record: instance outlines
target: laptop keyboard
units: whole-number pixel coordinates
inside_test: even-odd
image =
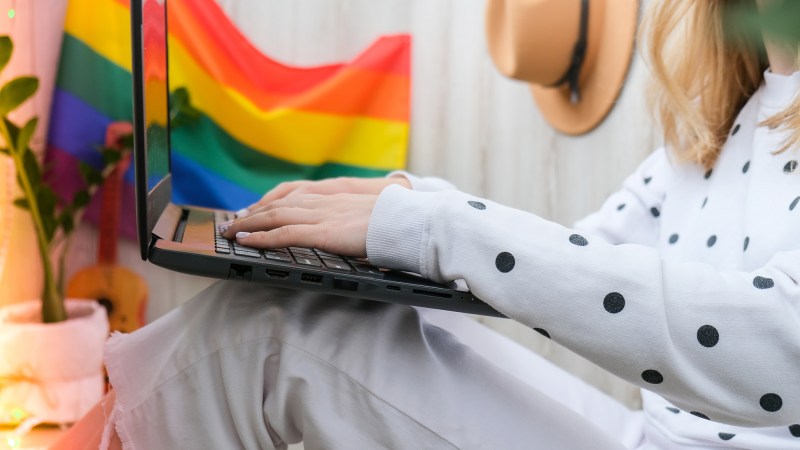
[[[271,262],[281,264],[294,264],[311,268],[326,268],[333,271],[350,273],[355,272],[362,275],[383,276],[382,272],[377,268],[369,264],[367,260],[362,258],[346,258],[316,249],[295,247],[276,249],[261,250],[241,245],[235,241],[229,241],[219,233],[218,225],[234,218],[232,213],[220,211],[215,211],[214,217],[215,251],[220,254],[230,255],[232,253],[237,256],[256,259],[265,259]]]

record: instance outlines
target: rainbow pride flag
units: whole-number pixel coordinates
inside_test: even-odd
[[[380,176],[405,166],[409,132],[411,39],[407,34],[381,37],[351,62],[307,68],[289,67],[262,54],[240,33],[214,0],[169,0],[170,89],[187,88],[193,106],[203,113],[198,121],[172,130],[173,201],[179,203],[235,210],[255,200],[279,182],[298,179],[318,179],[336,176]],[[113,121],[131,120],[132,110],[129,0],[70,0],[51,115],[47,157],[55,190],[69,197],[82,183],[77,167],[78,160],[99,166],[101,160],[96,148],[103,143],[106,126]],[[132,172],[127,173],[123,202],[123,233],[134,237]],[[89,218],[98,216],[97,201],[87,212]]]

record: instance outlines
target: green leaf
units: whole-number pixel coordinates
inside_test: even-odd
[[[7,142],[7,144],[10,148],[14,148],[17,142],[18,142],[18,138],[20,130],[15,124],[5,117],[2,118],[2,119],[10,136],[10,141],[12,142]]]
[[[81,209],[88,205],[90,198],[88,191],[82,190],[75,193],[71,207],[75,210]]]
[[[13,204],[18,207],[22,209],[29,210],[30,208],[29,201],[25,198],[18,198],[14,200]]]
[[[133,134],[127,134],[119,138],[119,140],[120,146],[125,149],[128,150],[132,149],[134,144],[134,139]]]
[[[170,119],[172,127],[180,127],[186,125],[191,125],[199,120],[202,113],[191,105],[191,98],[189,92],[184,86],[177,89],[170,94]]]
[[[38,118],[34,117],[28,121],[20,131],[17,140],[17,149],[26,149],[35,131],[36,127],[38,123]]]
[[[112,165],[118,163],[121,159],[122,155],[120,151],[115,149],[107,148],[103,148],[101,151],[102,157],[105,165]]]
[[[57,201],[57,196],[48,186],[41,186],[37,193],[37,198],[41,219],[43,223],[45,233],[48,241],[52,240],[57,226],[55,214],[55,209]]]
[[[32,188],[37,190],[41,182],[41,174],[38,161],[33,153],[30,149],[23,149],[23,165],[24,169]]]
[[[84,162],[79,162],[79,171],[83,179],[87,185],[91,186],[98,185],[102,183],[103,179],[102,173],[93,167],[89,165]]]
[[[0,91],[0,115],[4,116],[15,109],[28,99],[34,95],[38,88],[39,82],[37,78],[33,77],[18,77],[7,83]]]
[[[59,223],[65,234],[70,234],[74,229],[74,220],[72,211],[67,208],[61,213],[59,219]]]
[[[41,214],[44,216],[48,216],[53,217],[55,214],[55,208],[58,200],[56,195],[50,187],[42,185],[37,192],[37,198],[39,205],[38,204]]]
[[[11,39],[9,35],[0,36],[0,73],[3,70],[9,61],[13,52],[13,44]]]

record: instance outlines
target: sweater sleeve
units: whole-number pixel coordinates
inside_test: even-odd
[[[638,167],[636,171],[625,179],[621,189],[608,197],[601,209],[574,224],[575,229],[593,234],[613,244],[632,243],[654,246],[659,236],[659,217],[667,186],[672,176],[672,169],[665,148],[660,148],[653,153]]]
[[[423,192],[435,192],[445,190],[455,189],[454,185],[443,179],[435,177],[420,177],[405,171],[395,171],[388,174],[387,177],[405,177],[409,182],[411,184],[412,190]]]
[[[656,249],[636,244],[615,245],[597,236],[577,232],[530,214],[453,190],[431,193],[411,191],[392,185],[381,193],[371,219],[367,239],[367,253],[373,264],[415,272],[442,283],[464,278],[475,295],[510,317],[530,327],[623,378],[664,397],[686,411],[711,420],[745,426],[775,426],[795,423],[800,415],[800,286],[800,249],[778,253],[764,266],[752,272],[723,272],[707,264],[664,261]],[[604,233],[614,233],[615,227],[594,226]]]

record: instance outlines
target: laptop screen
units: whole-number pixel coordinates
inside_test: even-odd
[[[166,27],[165,0],[144,0],[142,11],[142,30],[144,90],[144,114],[147,184],[148,192],[158,185],[170,172],[168,119],[169,109],[168,105]]]
[[[171,200],[171,181],[168,86],[167,0],[131,0],[132,57],[134,103],[134,152],[136,187],[137,228],[142,255],[146,260],[152,232],[161,215]]]

